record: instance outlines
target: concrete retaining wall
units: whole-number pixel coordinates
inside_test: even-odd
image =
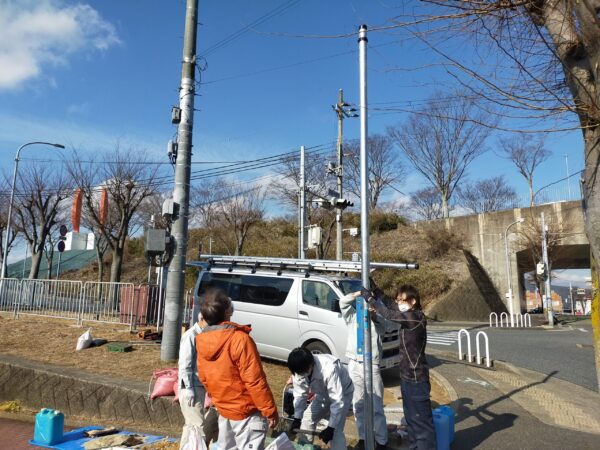
[[[171,398],[159,398],[151,402],[147,397],[148,384],[103,376],[99,376],[72,369],[27,361],[0,354],[0,401],[17,400],[30,409],[53,408],[62,411],[68,419],[85,419],[91,424],[127,426],[140,431],[150,430],[171,433],[179,433],[183,424],[183,418],[178,403],[173,403]]]

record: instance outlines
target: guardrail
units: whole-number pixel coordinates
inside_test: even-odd
[[[129,325],[131,331],[139,326],[155,326],[159,329],[164,319],[164,302],[165,292],[158,285],[123,283],[70,281],[64,280],[25,280],[0,278],[0,312],[12,312],[15,318],[24,315],[52,317],[74,320],[81,326],[84,322],[97,322]],[[189,322],[193,305],[193,292],[189,290],[185,293],[183,309],[183,322]]]

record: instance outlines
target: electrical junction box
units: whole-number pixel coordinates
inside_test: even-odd
[[[164,253],[167,248],[167,244],[170,238],[166,230],[162,229],[147,229],[145,237],[145,248],[146,252],[153,253]]]
[[[322,241],[322,228],[320,227],[310,227],[308,230],[308,237],[307,248],[309,249],[313,249],[320,245]]]

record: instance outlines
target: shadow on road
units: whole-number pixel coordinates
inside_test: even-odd
[[[456,448],[467,449],[472,449],[477,447],[495,433],[512,427],[515,421],[519,416],[511,412],[497,413],[490,410],[494,405],[510,398],[517,393],[538,385],[544,384],[558,372],[554,371],[547,375],[540,381],[534,382],[513,390],[506,394],[501,395],[475,408],[471,407],[474,403],[472,398],[461,398],[456,402],[457,408],[456,424],[471,418],[476,419],[480,424],[463,429],[456,432]]]

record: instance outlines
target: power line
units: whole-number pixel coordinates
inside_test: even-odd
[[[285,3],[264,14],[247,25],[223,39],[210,46],[206,49],[200,52],[199,57],[205,57],[224,47],[238,39],[252,29],[275,17],[280,15],[287,10],[298,3],[299,3],[299,0],[290,0]]]

